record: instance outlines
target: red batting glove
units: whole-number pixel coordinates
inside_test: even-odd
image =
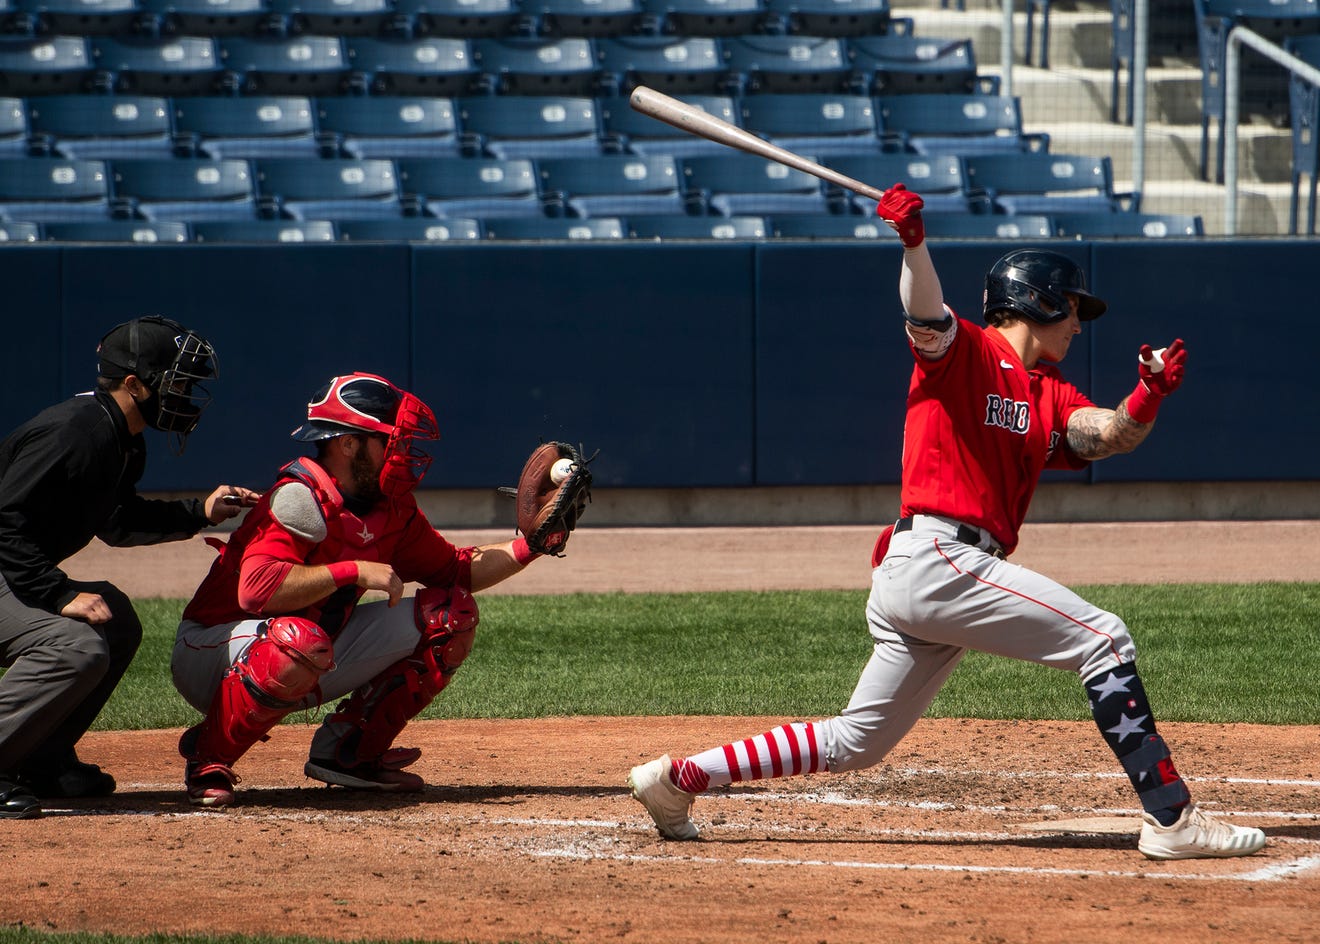
[[[896,183],[885,192],[877,204],[877,215],[897,232],[904,247],[908,249],[916,248],[925,240],[924,224],[921,213],[924,203],[923,199],[917,194],[907,190],[903,183]]]
[[[1127,410],[1130,416],[1139,423],[1150,423],[1154,421],[1162,400],[1179,387],[1184,377],[1186,354],[1182,339],[1177,339],[1167,348],[1155,352],[1148,343],[1139,349],[1139,382],[1127,401]]]

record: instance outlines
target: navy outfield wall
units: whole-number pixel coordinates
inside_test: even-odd
[[[43,406],[92,386],[95,343],[110,325],[144,313],[168,314],[208,335],[221,353],[216,398],[182,458],[170,458],[156,433],[144,490],[200,490],[222,479],[261,488],[298,448],[287,438],[312,390],[334,373],[360,369],[381,373],[416,391],[435,408],[443,435],[427,485],[467,489],[511,483],[529,449],[541,439],[569,438],[602,451],[593,468],[602,487],[893,484],[899,473],[902,417],[910,364],[902,336],[897,289],[900,249],[890,245],[771,243],[568,245],[567,244],[210,246],[31,246],[0,249],[0,271],[7,293],[0,427],[6,432]],[[1320,464],[1314,428],[1320,411],[1320,319],[1314,318],[1308,270],[1320,256],[1314,240],[1050,244],[1089,267],[1093,288],[1110,302],[1110,314],[1084,328],[1063,368],[1067,376],[1107,407],[1132,389],[1137,346],[1185,337],[1191,365],[1184,388],[1162,411],[1159,432],[1139,452],[1054,478],[1071,481],[1189,481],[1314,480]],[[948,302],[963,315],[978,318],[985,270],[1010,246],[993,242],[946,242],[932,246]]]

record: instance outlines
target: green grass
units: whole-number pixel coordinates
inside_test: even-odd
[[[754,714],[825,717],[843,708],[871,648],[864,619],[865,591],[484,597],[476,647],[451,686],[423,717],[529,717],[555,715]],[[1320,583],[1078,587],[1085,598],[1124,617],[1137,641],[1139,666],[1160,720],[1320,724],[1320,619]],[[1090,717],[1079,681],[1070,673],[971,652],[928,711],[931,716],[1082,720]],[[138,657],[96,725],[101,729],[139,729],[192,724],[198,716],[172,689],[168,662],[182,601],[139,601],[147,636]]]

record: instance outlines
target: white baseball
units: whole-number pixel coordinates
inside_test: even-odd
[[[1153,351],[1149,358],[1139,358],[1143,364],[1147,367],[1154,373],[1160,373],[1164,368],[1164,364],[1163,355],[1167,348],[1161,348]]]
[[[553,484],[557,485],[561,484],[571,475],[573,468],[573,464],[571,460],[566,458],[561,458],[552,465],[550,472],[550,477]]]

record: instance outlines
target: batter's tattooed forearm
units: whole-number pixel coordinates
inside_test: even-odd
[[[1146,438],[1154,424],[1140,424],[1130,416],[1123,403],[1115,410],[1096,408],[1080,409],[1073,413],[1068,423],[1067,434],[1068,447],[1076,455],[1083,459],[1094,460],[1132,451]]]

